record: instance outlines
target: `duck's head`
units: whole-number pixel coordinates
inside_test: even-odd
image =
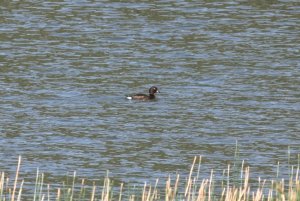
[[[149,94],[155,95],[154,94],[160,91],[158,89],[156,86],[152,86],[149,90]]]

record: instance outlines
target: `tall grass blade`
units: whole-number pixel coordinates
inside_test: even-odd
[[[12,198],[11,201],[14,201],[15,197],[15,195],[17,184],[19,172],[21,163],[21,156],[19,156],[18,161],[18,162],[15,178],[14,185],[12,194]]]

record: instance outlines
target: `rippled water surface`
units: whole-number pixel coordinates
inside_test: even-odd
[[[289,145],[291,154],[291,163],[296,163],[296,155],[300,149],[300,1],[273,1],[241,1],[237,2],[209,1],[145,1],[132,1],[125,3],[114,1],[68,1],[62,2],[48,1],[1,1],[0,6],[0,116],[1,170],[14,173],[18,154],[23,156],[22,173],[32,178],[37,167],[48,174],[48,179],[54,179],[76,169],[81,177],[91,179],[104,176],[106,170],[110,170],[113,177],[121,181],[142,182],[164,177],[175,172],[187,172],[194,155],[202,155],[209,175],[209,168],[222,169],[233,161],[236,139],[240,146],[239,158],[252,166],[253,175],[271,177],[275,176],[277,162],[287,163]],[[125,100],[125,95],[136,92],[147,92],[151,85],[157,85],[161,92],[156,101],[141,102]]]

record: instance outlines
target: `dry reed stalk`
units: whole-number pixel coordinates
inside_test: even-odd
[[[94,182],[93,184],[93,188],[91,197],[91,201],[94,201],[95,197],[96,186]],[[103,201],[103,197],[101,200]]]
[[[0,187],[0,197],[1,195],[0,200],[2,200],[2,198],[4,187],[5,179],[4,174],[5,176],[4,172],[1,172]]]
[[[189,188],[187,196],[188,194],[188,196],[186,200],[189,201],[190,201],[191,192],[192,186],[192,180],[190,180],[189,183]]]
[[[83,199],[85,194],[84,195],[85,191],[85,179],[83,179],[82,178],[81,183],[79,194],[79,199],[78,197],[79,200]]]
[[[48,201],[50,201],[50,184],[48,184],[47,187],[47,193]]]
[[[12,195],[11,201],[14,201],[15,194],[17,183],[19,173],[21,161],[21,156],[19,156],[18,161],[18,163],[16,173],[14,184]]]
[[[8,191],[8,197],[11,198],[12,192],[11,188],[9,188]]]
[[[70,201],[71,199],[71,195],[70,197],[71,193],[71,188],[68,188],[67,191],[67,196],[68,194]]]
[[[228,193],[227,191],[225,201],[236,201],[237,199],[238,193],[238,189],[234,188],[229,188]]]
[[[226,192],[225,201],[228,200],[231,195],[230,188],[227,188]]]
[[[244,166],[244,160],[242,161],[241,172],[241,180],[243,178]]]
[[[180,176],[178,173],[177,175],[174,188],[172,196],[172,200],[174,200],[175,199],[178,188],[179,180]]]
[[[281,189],[280,187],[281,199],[284,201],[285,199],[284,191],[285,193],[284,186],[284,180],[283,178],[280,184]]]
[[[225,193],[226,189],[224,188],[223,187],[222,193],[220,199],[221,200],[219,201],[224,200]]]
[[[151,194],[152,190],[151,185],[149,185],[149,190],[147,190],[147,186],[145,182],[143,193],[142,196],[142,201],[149,201],[150,199]]]
[[[39,168],[37,168],[36,178],[35,185],[34,196],[34,200],[33,201],[37,200],[36,199],[37,191],[37,186],[39,175]]]
[[[266,180],[263,180],[263,182],[261,182],[261,178],[259,176],[259,185],[257,190],[256,193],[253,194],[253,201],[259,201],[264,199],[264,196],[263,191]]]
[[[197,172],[196,179],[198,182],[200,171],[202,159],[202,156],[199,156],[199,160]]]
[[[246,201],[249,201],[251,195],[250,194],[250,188],[249,186],[247,193],[247,197]]]
[[[248,190],[249,186],[249,176],[250,172],[249,167],[246,167],[244,175],[244,183],[243,187],[244,188],[240,187],[239,198],[238,200],[240,201],[242,200],[246,200]]]
[[[104,179],[104,182],[101,194],[101,201],[104,201],[105,193],[105,185],[106,183]],[[95,186],[95,182],[93,185]],[[93,186],[93,188],[94,188],[94,187]]]
[[[273,189],[269,189],[268,196],[268,197],[267,201],[269,201],[273,200]]]
[[[190,189],[191,193],[190,191],[191,200],[194,201],[195,199],[196,190],[195,189],[197,185],[196,181],[196,177],[194,177],[192,181],[191,190]]]
[[[180,176],[181,175],[177,174],[176,179],[174,186],[174,187],[173,189],[171,185],[171,181],[170,174],[166,182],[165,196],[165,200],[167,201],[171,201],[175,200],[177,191],[178,189],[179,180]],[[158,182],[158,181],[157,179],[155,187],[155,190]],[[157,194],[157,191],[156,192]]]
[[[119,201],[121,201],[122,197],[123,183],[121,183],[119,197]]]
[[[211,170],[211,174],[209,182],[208,195],[208,201],[211,201],[211,196],[212,188],[211,183],[212,185],[213,170]]]
[[[198,196],[196,200],[199,201],[204,201],[206,198],[206,190],[208,182],[207,178],[206,180],[202,180],[202,182],[199,188],[198,192]]]
[[[165,195],[165,201],[169,201],[169,197],[170,191],[169,193],[170,189],[170,174],[166,182]]]
[[[74,189],[75,185],[76,173],[76,171],[74,171],[73,176],[73,180],[72,184],[71,193],[70,200],[73,200]]]
[[[288,196],[290,200],[292,198],[290,197],[293,193],[293,168],[292,166],[292,171],[289,182],[288,181],[289,185],[288,190]]]
[[[230,164],[228,164],[227,173],[227,192],[229,192],[230,184]]]
[[[157,187],[158,183],[159,180],[157,178],[156,181],[153,191],[153,193],[150,199],[152,201],[157,199],[158,197]]]
[[[148,201],[150,197],[151,192],[152,188],[151,190],[151,186],[150,184],[148,192],[147,190],[147,186],[146,182],[145,182],[142,194],[142,201]]]
[[[110,185],[110,180],[107,176],[107,181],[106,190],[106,194],[105,201],[109,201],[110,189],[110,187],[111,183]]]
[[[224,201],[225,200],[227,200],[230,195],[228,194],[230,194],[229,189],[228,187],[226,190],[226,191],[225,195],[226,193]]]
[[[134,201],[135,199],[135,195],[130,195],[129,200],[130,201]]]
[[[263,189],[259,187],[256,192],[255,194],[253,191],[253,201],[258,201],[263,200]]]
[[[185,195],[184,196],[186,197],[188,192],[189,192],[191,186],[191,182],[192,182],[191,178],[193,171],[194,167],[197,157],[198,156],[195,156],[191,167],[189,175],[188,180],[185,191]]]
[[[102,191],[101,196],[101,200],[103,201],[107,201],[109,200],[110,188],[110,180],[107,175],[104,180],[103,190]]]
[[[142,201],[146,200],[144,199],[146,188],[146,181],[143,188],[142,197]]]
[[[244,196],[244,192],[247,191],[243,188],[242,187],[241,185],[238,189],[238,199],[236,200],[240,201],[244,199],[241,198]]]
[[[300,176],[298,176],[299,174],[299,168],[298,166],[297,170],[295,182],[296,188],[296,193],[295,191],[296,196],[300,199]]]
[[[24,183],[24,180],[22,180],[19,191],[18,196],[18,197],[17,201],[21,201],[22,188]]]
[[[150,200],[150,196],[152,191],[152,187],[150,186],[149,185],[149,189],[146,201],[149,201]]]
[[[171,185],[171,181],[170,174],[166,182],[165,196],[165,200],[168,201],[172,201],[172,190],[173,192]]]
[[[41,180],[39,184],[40,187],[39,192],[39,196],[42,195],[43,189],[44,177],[44,173],[42,173],[41,176]]]
[[[293,170],[292,173],[289,183],[289,187],[288,196],[289,201],[298,201],[300,198],[300,189],[299,176],[298,178],[299,172],[299,167],[298,167],[295,174],[295,179],[293,178],[294,176]]]
[[[60,200],[61,192],[60,188],[58,188],[57,193],[56,201],[59,201]]]

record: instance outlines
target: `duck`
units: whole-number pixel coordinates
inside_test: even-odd
[[[127,99],[132,100],[143,100],[141,101],[151,100],[155,99],[155,93],[159,92],[158,88],[155,86],[151,86],[153,87],[150,87],[149,91],[149,95],[143,94],[136,94],[129,96],[126,97]]]

